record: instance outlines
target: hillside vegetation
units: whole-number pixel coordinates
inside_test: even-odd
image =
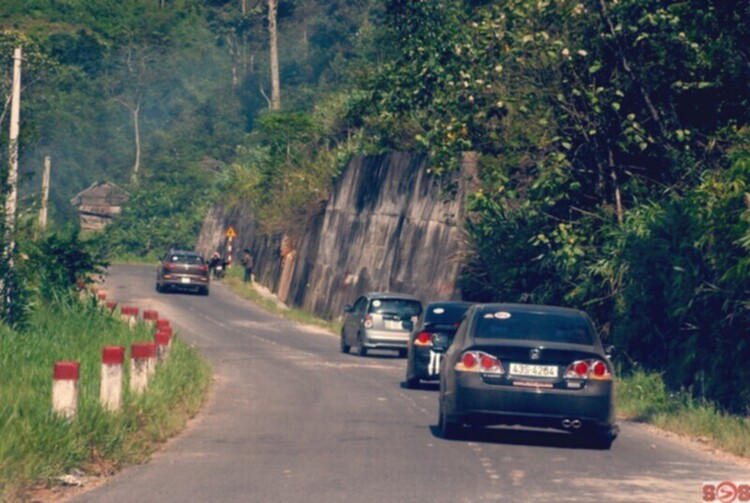
[[[460,152],[478,152],[482,188],[472,198],[463,289],[468,299],[566,304],[588,310],[625,367],[663,372],[668,385],[720,403],[725,409],[746,414],[750,407],[750,198],[747,185],[750,180],[750,54],[750,2],[639,0],[378,1],[290,0],[278,2],[281,109],[271,110],[267,1],[77,1],[6,0],[2,15],[0,84],[7,95],[11,48],[21,42],[27,55],[22,162],[25,175],[38,170],[43,155],[54,155],[57,223],[71,219],[67,199],[96,179],[112,179],[135,193],[133,201],[104,243],[111,252],[147,255],[173,243],[191,243],[206,206],[213,200],[251,200],[263,230],[295,235],[326,196],[331,182],[351,154],[409,149],[430,154],[430,170],[437,176],[455,170]],[[25,183],[26,210],[34,207],[37,179]],[[137,162],[134,127],[138,120],[142,158]]]

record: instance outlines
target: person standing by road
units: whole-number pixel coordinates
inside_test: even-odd
[[[252,271],[254,263],[253,257],[248,247],[243,252],[241,263],[243,266],[245,271],[244,282],[248,283],[252,283]]]

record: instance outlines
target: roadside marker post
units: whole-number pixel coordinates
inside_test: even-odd
[[[123,374],[123,368],[125,348],[121,346],[104,346],[102,353],[101,386],[100,389],[100,402],[105,409],[110,412],[115,412],[121,410],[122,400]]]
[[[78,388],[80,369],[80,362],[66,361],[55,362],[53,375],[52,408],[54,413],[67,419],[71,419],[75,417],[77,413],[78,397]]]
[[[162,363],[168,358],[171,347],[172,329],[168,327],[159,330],[155,333],[154,340],[157,352],[157,362]]]
[[[157,320],[158,320],[158,311],[154,310],[144,310],[143,313],[143,318],[146,323],[150,325],[155,325]]]
[[[121,311],[122,319],[127,322],[130,328],[134,328],[137,322],[137,318],[139,311],[138,307],[130,306],[122,306]]]
[[[155,345],[152,343],[135,343],[131,345],[130,385],[130,390],[137,394],[141,394],[147,389],[149,377],[152,374],[151,367],[155,365]]]

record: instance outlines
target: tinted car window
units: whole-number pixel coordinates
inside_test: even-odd
[[[169,262],[176,262],[197,265],[203,264],[203,257],[195,255],[190,255],[174,254],[169,257]]]
[[[398,315],[402,317],[407,317],[420,316],[422,308],[420,302],[401,299],[374,299],[370,304],[369,311],[370,313]]]
[[[476,338],[531,340],[589,345],[593,344],[594,340],[590,325],[585,318],[578,316],[568,316],[554,313],[510,312],[501,311],[494,313],[480,313],[474,334]]]
[[[446,305],[442,306],[439,305],[430,307],[425,313],[424,320],[424,324],[439,325],[453,325],[461,321],[462,318],[469,306]]]
[[[357,312],[364,312],[366,307],[367,302],[367,298],[363,297],[356,302],[353,310]]]

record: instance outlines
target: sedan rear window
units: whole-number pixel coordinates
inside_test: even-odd
[[[426,311],[424,321],[425,324],[438,325],[452,325],[460,322],[463,316],[469,308],[469,305],[435,305],[437,306],[432,306]]]
[[[403,318],[409,318],[421,315],[422,307],[420,302],[402,299],[375,299],[370,303],[369,312],[372,313],[397,315]]]
[[[594,339],[590,325],[584,317],[572,315],[567,316],[554,313],[536,312],[502,312],[494,313],[480,313],[480,317],[477,321],[474,338],[525,340],[530,340],[588,345],[593,345]]]
[[[187,255],[175,254],[170,256],[170,262],[182,263],[184,264],[199,265],[204,263],[203,258],[197,255]]]

